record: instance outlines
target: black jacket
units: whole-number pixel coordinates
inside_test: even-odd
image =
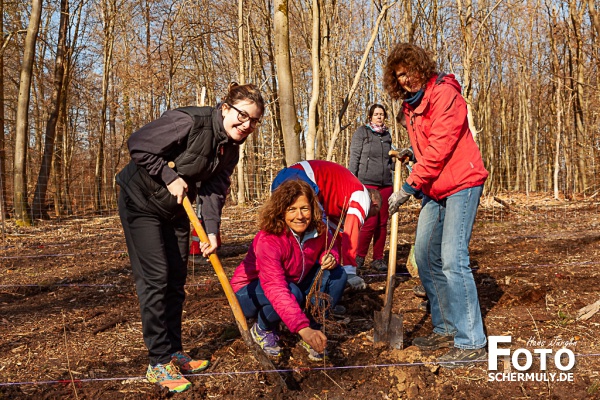
[[[166,187],[178,177],[184,179],[188,185],[188,196],[192,201],[196,196],[197,184],[203,220],[208,233],[218,233],[222,209],[230,186],[230,177],[239,159],[239,142],[232,141],[225,132],[220,108],[204,107],[186,107],[165,112],[160,118],[147,124],[132,134],[128,141],[128,146],[132,160],[116,177],[116,181],[139,208],[167,219],[182,217],[185,213],[182,205],[177,204],[176,197],[171,195]],[[172,170],[167,164],[172,160],[176,167]]]
[[[391,186],[393,182],[391,173],[392,165],[391,158],[388,153],[391,149],[391,134],[387,131],[382,134],[374,132],[369,126],[363,125],[356,130],[351,140],[349,169],[364,185],[385,186]]]

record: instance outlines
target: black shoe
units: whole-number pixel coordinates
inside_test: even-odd
[[[332,312],[333,316],[340,317],[344,317],[347,311],[346,307],[343,306],[338,304],[334,308],[333,306]]]
[[[435,362],[446,368],[451,369],[470,366],[478,362],[486,361],[487,355],[485,348],[473,349],[462,349],[454,347],[447,353],[437,359]]]
[[[370,265],[371,268],[377,271],[383,272],[388,270],[388,266],[383,259],[376,259],[378,260],[373,260]]]
[[[417,286],[413,287],[413,292],[417,297],[426,298],[427,296],[426,292],[423,285],[421,284],[419,285],[415,285]]]
[[[356,259],[356,265],[357,269],[360,268],[364,267],[365,257],[360,256],[356,256],[355,261]]]
[[[421,350],[435,350],[443,348],[453,347],[454,343],[453,336],[449,335],[447,336],[432,332],[429,336],[425,337],[418,337],[413,340],[413,345],[417,346]]]

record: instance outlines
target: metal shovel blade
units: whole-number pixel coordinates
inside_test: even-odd
[[[381,342],[389,343],[392,348],[397,349],[403,349],[403,318],[402,314],[391,314],[385,310],[374,312],[374,343]]]

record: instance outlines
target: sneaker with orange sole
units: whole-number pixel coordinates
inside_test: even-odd
[[[207,360],[196,360],[191,357],[186,353],[182,351],[177,351],[171,355],[172,359],[172,363],[179,367],[180,371],[185,374],[196,373],[200,372],[206,369],[211,363]]]
[[[181,375],[178,367],[171,362],[166,364],[149,365],[147,370],[146,377],[149,382],[154,383],[166,388],[173,393],[179,393],[191,388],[191,383]]]

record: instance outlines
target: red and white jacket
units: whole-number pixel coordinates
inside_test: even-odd
[[[287,228],[281,235],[274,235],[261,230],[255,237],[245,258],[236,269],[230,281],[232,288],[236,292],[258,278],[265,294],[275,310],[292,333],[297,333],[302,329],[309,326],[309,320],[302,310],[288,286],[289,282],[297,284],[303,280],[312,268],[319,268],[318,263],[326,251],[325,244],[325,233],[317,236],[316,231],[306,232],[302,241]],[[339,253],[333,248],[331,253],[339,264]],[[331,242],[332,236],[327,232],[327,243]]]
[[[488,177],[488,173],[484,166],[479,148],[474,139],[468,125],[467,114],[467,105],[461,94],[460,85],[452,74],[447,74],[436,84],[437,75],[430,78],[426,86],[423,98],[418,106],[414,109],[405,102],[403,106],[409,138],[417,162],[407,180],[409,185],[435,200],[441,200],[464,189],[482,185]]]
[[[347,168],[332,162],[321,160],[308,160],[294,164],[289,168],[302,169],[307,175],[319,188],[319,201],[323,207],[326,215],[333,224],[337,225],[342,215],[342,210],[347,206],[347,213],[343,225],[343,232],[337,237],[341,237],[341,248],[343,264],[348,273],[356,273],[355,269],[356,263],[355,259],[357,252],[359,232],[368,214],[370,206],[370,197],[366,188]]]

